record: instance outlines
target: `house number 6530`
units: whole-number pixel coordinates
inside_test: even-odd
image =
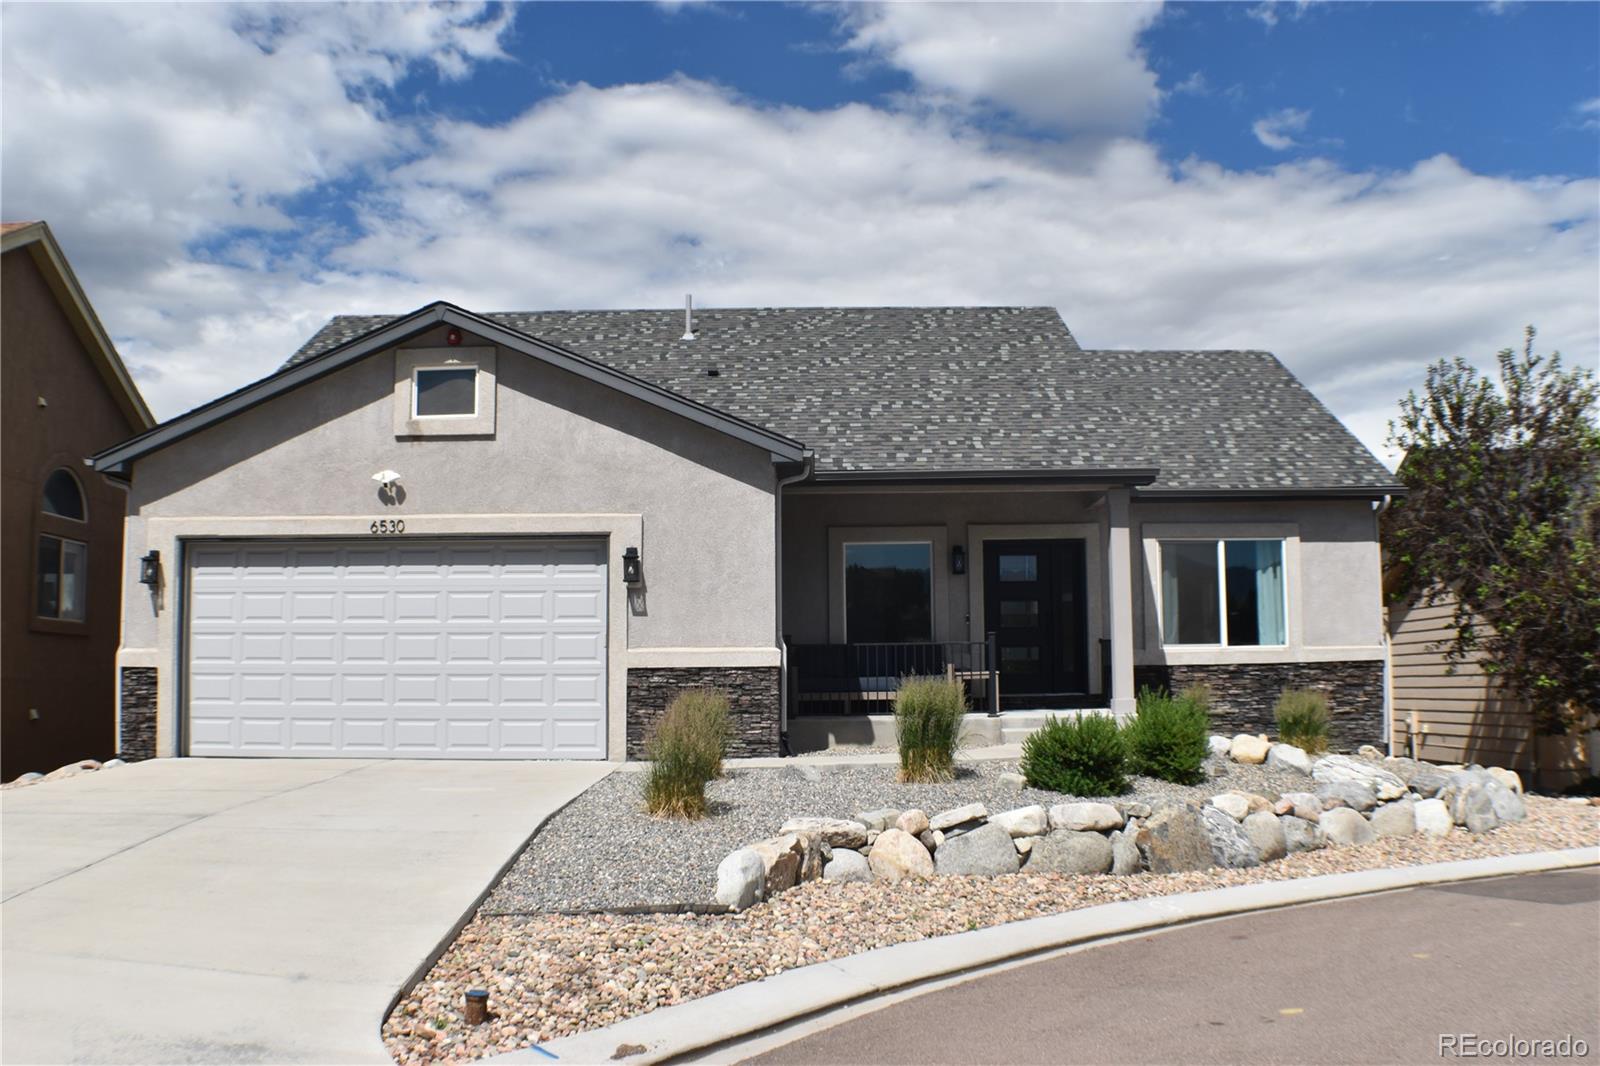
[[[405,531],[405,523],[403,519],[378,519],[371,522],[370,531],[374,535],[385,534],[399,534]]]

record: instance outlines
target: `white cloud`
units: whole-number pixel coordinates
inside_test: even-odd
[[[1588,130],[1600,130],[1600,96],[1586,100],[1574,105],[1573,111],[1578,128]]]
[[[1183,95],[1195,95],[1200,96],[1209,95],[1212,90],[1203,72],[1196,70],[1172,88],[1173,93]]]
[[[1157,3],[1066,4],[940,4],[890,3],[853,6],[843,10],[850,48],[906,70],[924,90],[960,101],[992,106],[1048,128],[1084,134],[1135,134],[1141,131],[1161,100],[1157,83],[1137,40],[1161,12]]]
[[[1276,151],[1283,151],[1298,145],[1293,135],[1304,132],[1310,119],[1310,112],[1306,110],[1286,108],[1257,119],[1252,126],[1252,132],[1262,145]]]
[[[285,42],[272,56],[232,48],[216,25],[203,28],[207,47],[221,59],[182,66],[192,15],[146,30],[146,51],[107,46],[108,84],[67,89],[68,58],[17,74],[18,32],[7,9],[5,213],[47,214],[159,413],[169,415],[270,371],[334,312],[403,312],[440,297],[480,310],[677,305],[687,290],[705,304],[1023,303],[1055,305],[1086,346],[1272,348],[1375,448],[1397,398],[1420,381],[1425,361],[1460,354],[1486,365],[1532,321],[1546,343],[1592,364],[1600,347],[1600,181],[1483,177],[1442,156],[1398,172],[1353,172],[1321,159],[1241,173],[1196,158],[1175,169],[1137,137],[1099,139],[1099,149],[1072,155],[979,133],[956,109],[846,107],[825,111],[761,106],[715,86],[686,79],[601,89],[578,84],[496,127],[462,120],[400,123],[359,89],[385,77],[391,54],[430,64],[433,51],[389,45],[336,60],[324,45]],[[282,201],[332,174],[352,183],[350,233],[231,230],[243,224],[285,225]],[[200,145],[167,157],[115,137],[116,119],[130,115],[147,135]],[[125,169],[127,186],[105,223],[88,219]],[[210,258],[185,252],[186,241],[225,232],[231,238]],[[227,133],[242,114],[258,122],[264,147]],[[297,83],[253,71],[258,62],[299,76]]]

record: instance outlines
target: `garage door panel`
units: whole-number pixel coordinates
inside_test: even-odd
[[[381,755],[424,757],[605,757],[606,568],[603,546],[588,542],[515,541],[197,545],[189,549],[189,747],[192,754]]]

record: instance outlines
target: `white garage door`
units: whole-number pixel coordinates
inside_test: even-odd
[[[188,677],[188,750],[192,755],[484,758],[604,758],[606,710],[606,569],[604,547],[599,543],[528,540],[199,543],[189,545]]]

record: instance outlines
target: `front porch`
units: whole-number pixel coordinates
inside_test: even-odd
[[[810,484],[785,492],[782,521],[785,728],[793,751],[835,746],[892,746],[892,700],[902,677],[945,676],[966,683],[972,710],[969,727],[976,743],[1013,743],[1044,722],[1044,712],[1090,708],[1130,714],[1134,703],[1134,585],[1128,485],[1047,482],[1029,478],[1013,484],[898,485]]]

